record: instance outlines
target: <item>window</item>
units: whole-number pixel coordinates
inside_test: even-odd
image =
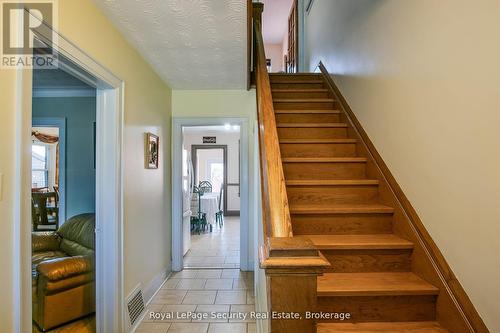
[[[38,144],[32,144],[32,188],[41,188],[48,187],[48,152],[48,147],[44,145]]]
[[[215,162],[209,162],[210,164],[210,179],[212,186],[212,192],[216,192],[216,193],[220,192],[221,187],[223,183],[224,177],[224,165],[223,163]]]

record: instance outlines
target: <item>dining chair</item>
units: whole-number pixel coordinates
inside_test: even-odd
[[[191,211],[192,211],[190,219],[191,227],[191,232],[195,233],[200,234],[202,230],[206,230],[207,224],[206,214],[201,211],[201,192],[199,187],[195,186],[193,188],[193,196],[191,204]]]
[[[43,193],[39,192],[32,192],[32,214],[33,230],[36,231],[57,230],[59,226],[59,210],[57,196],[56,192],[47,192]]]
[[[198,186],[199,189],[202,196],[205,193],[211,193],[212,191],[212,184],[209,182],[211,181],[201,181]]]
[[[222,205],[223,199],[223,192],[224,186],[222,183],[221,186],[218,199],[218,212],[216,212],[216,225],[217,225],[222,228],[224,220],[223,209],[223,203]]]

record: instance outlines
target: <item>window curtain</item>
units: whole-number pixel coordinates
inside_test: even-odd
[[[39,131],[32,131],[32,137],[37,140],[44,143],[51,144],[56,144],[56,162],[55,179],[55,183],[58,187],[59,185],[59,137],[46,134],[38,132]]]

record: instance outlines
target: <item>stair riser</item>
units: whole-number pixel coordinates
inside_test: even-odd
[[[322,76],[319,74],[315,74],[311,73],[311,74],[289,75],[272,75],[274,74],[269,75],[270,83],[283,82],[306,81],[315,81],[322,80]]]
[[[276,114],[276,122],[279,123],[336,123],[340,122],[340,114],[334,114],[336,113],[328,114],[316,114],[300,113],[298,114]]]
[[[318,180],[341,179],[357,179],[365,177],[366,167],[366,163],[354,163],[350,162],[334,163],[329,162],[325,163],[312,163],[308,162],[290,163],[284,162],[283,167],[286,180]]]
[[[419,296],[402,296],[364,296],[346,297],[342,296],[338,297],[318,297],[318,306],[317,311],[347,313],[351,314],[351,322],[371,322],[424,321],[435,321],[436,297],[427,295]]]
[[[356,157],[356,144],[352,143],[338,144],[280,144],[281,157]]]
[[[282,98],[289,99],[293,99],[314,98],[328,98],[329,96],[328,91],[316,91],[312,90],[310,91],[285,91],[279,92],[273,91],[272,94],[273,99],[278,99]]]
[[[339,106],[335,101],[331,102],[308,101],[304,102],[277,102],[273,102],[275,110],[298,110],[296,109],[305,110],[336,110]]]
[[[378,197],[378,186],[287,186],[288,201],[290,205],[298,204],[303,205],[311,204],[314,205],[330,205],[356,203],[373,203],[377,201]]]
[[[321,252],[328,260],[331,264],[331,267],[327,268],[325,272],[340,273],[384,272],[408,272],[411,268],[411,249],[396,249],[374,250],[368,250],[321,250]]]
[[[317,235],[322,234],[326,235],[359,234],[385,234],[392,233],[392,214],[324,214],[320,215],[314,214],[292,214],[291,218],[294,235]]]
[[[272,89],[321,89],[325,88],[324,83],[303,83],[283,82],[277,82],[275,83],[271,82],[271,85]]]
[[[289,128],[280,127],[278,130],[278,135],[280,139],[328,139],[347,138],[347,128],[328,128],[324,127],[318,128],[307,128],[303,127],[295,128]]]

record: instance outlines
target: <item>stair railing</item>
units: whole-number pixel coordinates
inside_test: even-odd
[[[314,319],[306,318],[305,312],[315,312],[317,303],[316,292],[316,284],[317,276],[322,274],[324,268],[330,265],[314,245],[309,238],[293,235],[292,225],[282,161],[281,156],[270,82],[266,64],[266,59],[262,34],[262,18],[263,4],[253,2],[252,6],[253,24],[253,41],[252,45],[253,53],[252,65],[253,72],[249,73],[256,88],[262,200],[262,216],[264,245],[259,249],[259,263],[261,268],[265,269],[268,305],[270,311],[287,315],[300,314],[301,318],[289,319],[270,317],[270,333],[291,333],[316,332],[316,324]]]
[[[263,39],[261,29],[261,15],[254,15],[254,53],[255,75],[258,113],[260,162],[262,196],[263,218],[265,237],[291,237],[293,236],[285,182],[278,137],[269,77],[267,70]],[[254,3],[254,13],[260,10],[261,14],[263,6],[259,3]]]

